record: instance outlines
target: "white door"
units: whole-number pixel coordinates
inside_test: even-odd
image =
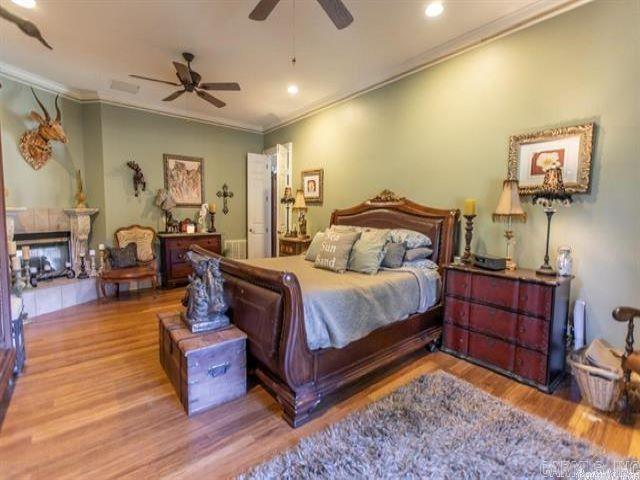
[[[263,258],[271,256],[271,234],[270,230],[271,220],[271,164],[269,155],[249,153],[247,159],[247,258]]]

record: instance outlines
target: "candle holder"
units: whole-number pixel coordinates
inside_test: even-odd
[[[77,276],[78,279],[85,279],[89,278],[89,276],[86,269],[85,256],[86,255],[80,255],[80,271]]]
[[[209,228],[208,232],[210,233],[214,233],[216,232],[215,223],[215,212],[213,212],[209,211],[210,228]]]
[[[474,214],[472,215],[463,215],[466,220],[465,231],[465,247],[464,252],[462,258],[462,262],[466,264],[472,264],[471,247],[471,243],[473,235],[473,222],[476,215]]]
[[[97,277],[98,275],[97,269],[96,266],[96,257],[95,250],[91,250],[90,253],[90,259],[89,263],[90,267],[89,276],[92,277]]]

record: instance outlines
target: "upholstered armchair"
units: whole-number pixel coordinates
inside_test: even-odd
[[[614,319],[620,322],[627,322],[628,326],[626,339],[625,352],[622,358],[622,366],[624,374],[623,378],[624,384],[622,398],[622,414],[619,421],[624,424],[631,424],[633,420],[631,413],[631,376],[632,372],[640,374],[640,351],[634,351],[634,319],[640,318],[640,309],[629,307],[617,307],[612,314]]]
[[[122,268],[114,268],[108,258],[104,269],[99,275],[97,280],[98,296],[102,293],[102,296],[107,297],[105,284],[114,284],[116,287],[116,295],[119,295],[120,287],[120,283],[128,283],[149,280],[153,288],[157,289],[157,269],[154,250],[156,235],[154,228],[132,225],[117,230],[114,235],[114,244],[116,248],[123,248],[132,243],[135,243],[135,254],[136,260],[134,265]]]

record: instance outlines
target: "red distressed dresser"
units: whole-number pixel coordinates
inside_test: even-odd
[[[563,377],[565,366],[566,334],[571,277],[554,277],[537,275],[533,270],[520,269],[496,272],[471,267],[450,265],[446,269],[443,350],[506,375],[547,392],[553,391]]]

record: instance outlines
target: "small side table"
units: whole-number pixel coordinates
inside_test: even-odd
[[[308,249],[311,242],[311,238],[288,237],[284,237],[280,236],[279,239],[279,256],[290,256],[299,255],[303,253]]]
[[[162,366],[171,381],[186,412],[190,416],[244,395],[247,388],[246,359],[246,334],[234,326],[214,331],[193,334],[182,321],[179,313],[158,314],[159,324],[159,358]]]

